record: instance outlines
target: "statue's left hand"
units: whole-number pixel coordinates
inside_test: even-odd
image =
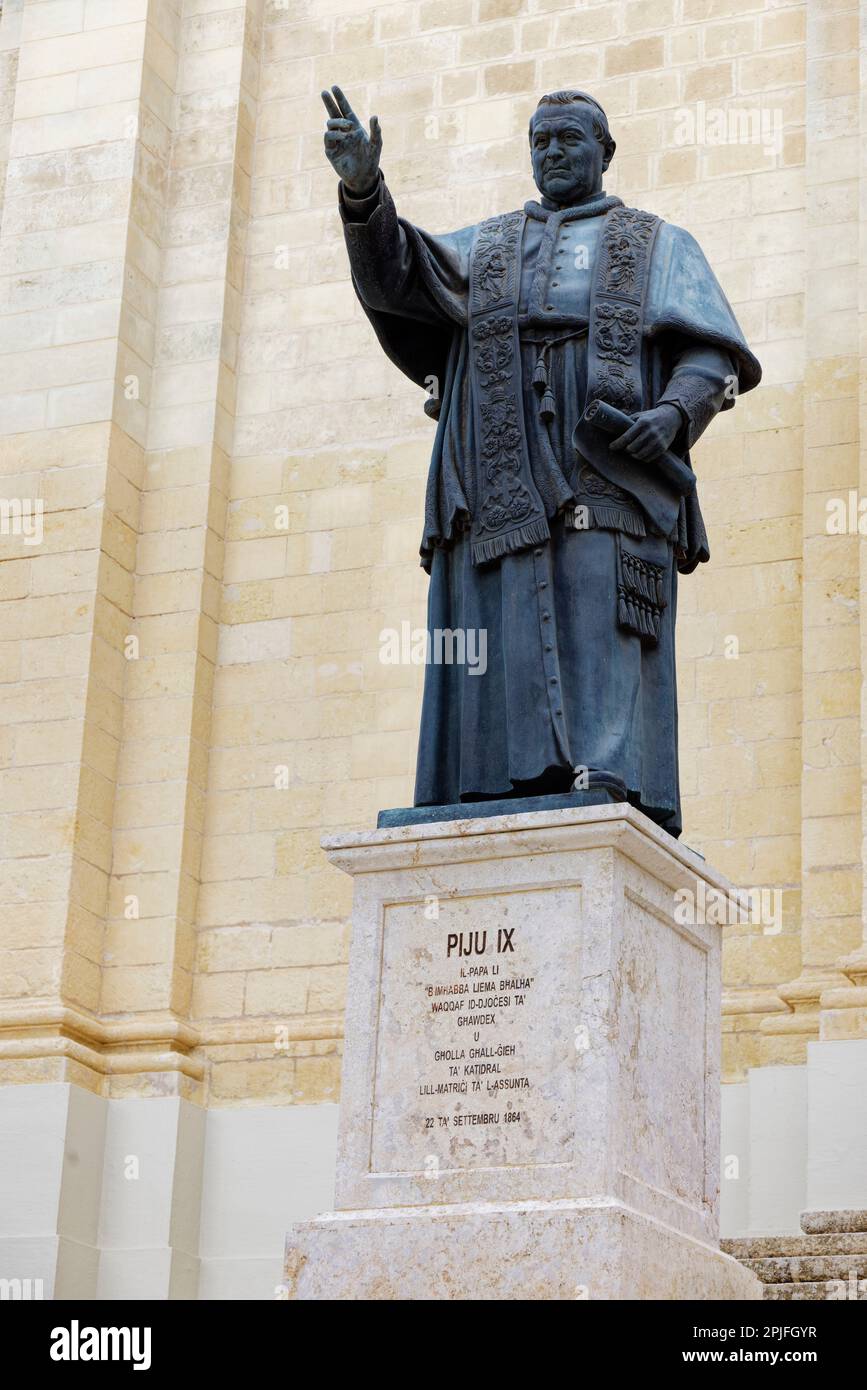
[[[676,406],[666,402],[659,406],[639,413],[630,428],[611,442],[609,447],[615,451],[624,449],[633,457],[641,461],[650,462],[662,455],[674,440],[682,425],[682,416]]]

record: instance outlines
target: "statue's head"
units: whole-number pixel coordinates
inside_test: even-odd
[[[606,115],[599,103],[583,91],[563,90],[542,96],[530,121],[529,134],[534,180],[541,195],[558,206],[570,206],[601,190],[603,173],[613,158],[616,146],[610,134]]]

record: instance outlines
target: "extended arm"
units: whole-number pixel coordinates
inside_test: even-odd
[[[373,192],[362,199],[353,196],[342,182],[339,189],[339,204],[353,276],[358,294],[369,308],[431,323],[444,321],[444,316],[434,304],[421,283],[414,249],[398,219],[392,198],[380,174]]]

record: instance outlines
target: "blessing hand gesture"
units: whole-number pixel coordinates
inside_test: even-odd
[[[377,116],[371,116],[369,135],[352,109],[339,86],[335,86],[330,90],[321,93],[329,117],[324,138],[326,156],[351,195],[359,196],[372,192],[377,183],[382,145],[382,138]]]

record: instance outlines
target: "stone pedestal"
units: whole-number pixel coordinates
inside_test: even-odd
[[[330,859],[355,879],[335,1211],[293,1228],[287,1239],[286,1280],[291,1297],[372,1299],[755,1298],[761,1286],[718,1245],[719,1160],[720,928],[706,904],[729,893],[729,884],[634,809],[616,804],[406,826],[330,838],[324,846]]]

